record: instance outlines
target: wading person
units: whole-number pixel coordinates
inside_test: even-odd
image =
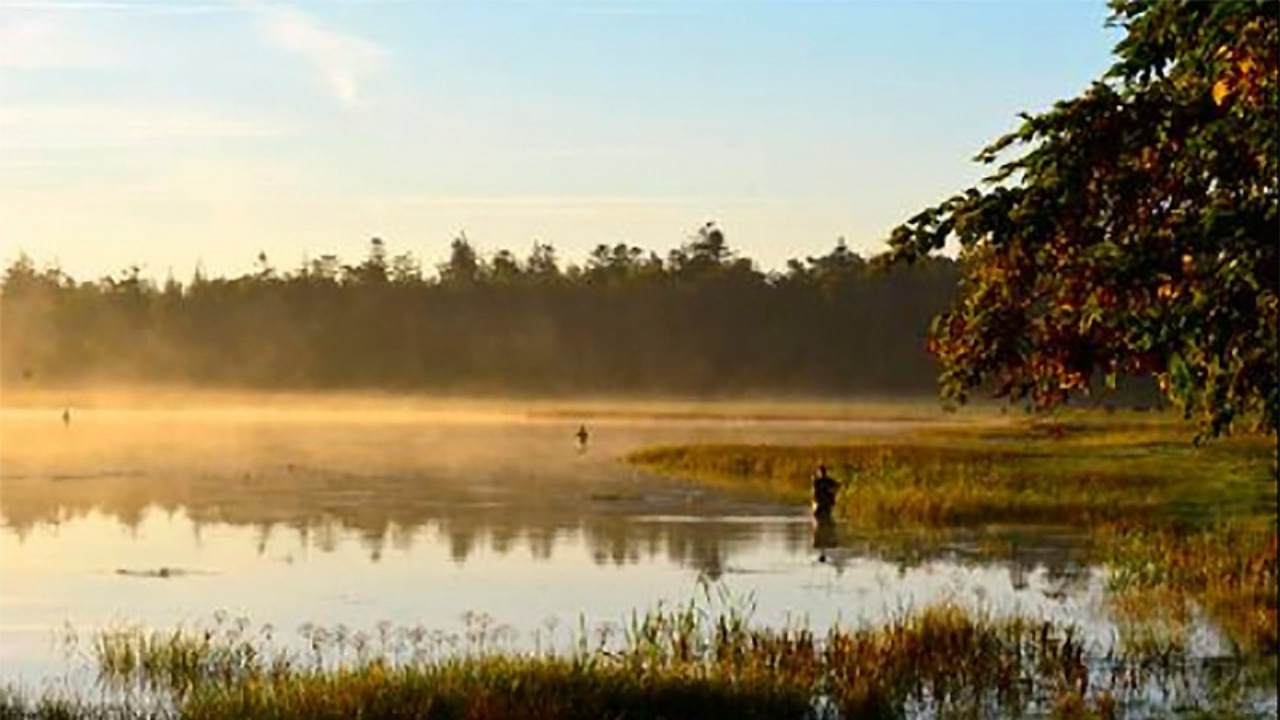
[[[579,451],[585,450],[590,435],[584,425],[580,425],[579,429],[575,434],[577,441]]]
[[[821,463],[813,480],[813,493],[814,517],[821,519],[830,518],[840,486],[839,482],[828,475],[827,467]]]

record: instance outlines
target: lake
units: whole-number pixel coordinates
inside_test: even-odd
[[[862,419],[784,409],[767,413],[695,412],[656,414],[594,405],[578,411],[500,405],[366,403],[331,406],[290,403],[75,408],[66,427],[59,407],[7,407],[0,412],[0,680],[31,688],[66,679],[68,664],[60,636],[134,624],[157,628],[206,625],[216,618],[243,618],[298,643],[307,624],[371,632],[382,623],[460,633],[479,620],[509,646],[521,649],[568,643],[576,630],[623,622],[633,612],[690,601],[708,586],[751,608],[756,623],[825,626],[871,623],[946,598],[1001,613],[1016,611],[1076,623],[1098,644],[1114,639],[1101,569],[1081,565],[1074,535],[1046,528],[1005,532],[1017,548],[1012,561],[985,561],[983,531],[922,553],[886,554],[884,542],[814,525],[806,508],[720,492],[641,471],[618,461],[626,452],[648,445],[711,441],[810,443],[903,432],[929,420],[915,416]],[[1220,640],[1206,627],[1197,642],[1212,653]],[[573,436],[582,420],[592,432],[584,449]],[[911,549],[910,536],[890,544]]]

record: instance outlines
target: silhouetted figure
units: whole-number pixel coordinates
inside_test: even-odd
[[[586,425],[581,425],[575,435],[578,444],[578,448],[580,451],[585,450],[589,439],[589,434],[585,426]]]
[[[69,427],[71,419],[69,408],[64,408],[62,415],[62,420],[64,424],[64,427]]]
[[[819,464],[817,475],[813,478],[813,493],[814,517],[820,520],[829,519],[836,502],[837,495],[841,484],[829,475],[825,465]]]

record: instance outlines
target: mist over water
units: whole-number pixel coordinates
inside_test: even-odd
[[[885,556],[874,543],[848,532],[817,533],[806,509],[708,489],[641,471],[619,461],[620,455],[646,445],[696,442],[819,443],[900,431],[930,420],[932,411],[916,407],[753,404],[522,403],[285,397],[123,402],[121,397],[80,398],[64,424],[60,404],[8,399],[0,413],[0,677],[32,685],[66,670],[54,640],[68,625],[81,634],[128,623],[160,628],[201,625],[220,613],[276,627],[287,640],[305,623],[370,630],[380,622],[457,631],[468,613],[486,614],[517,649],[568,639],[570,627],[622,622],[632,612],[691,600],[703,578],[753,606],[755,620],[775,625],[804,622],[816,628],[873,622],[946,598],[1001,612],[1021,611],[1080,623],[1101,643],[1114,631],[1102,604],[1104,580],[1099,570],[1080,565],[1073,538],[1046,533],[1026,535],[1024,552],[1012,563],[986,564],[976,540],[908,558]],[[574,437],[580,422],[590,429],[585,448]]]

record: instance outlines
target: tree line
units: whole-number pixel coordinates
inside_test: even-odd
[[[528,393],[831,394],[933,392],[938,369],[924,347],[929,320],[953,302],[959,273],[955,260],[939,256],[892,272],[879,270],[840,241],[827,255],[789,261],[784,271],[764,272],[729,246],[721,229],[710,223],[664,256],[628,244],[598,245],[581,264],[562,265],[553,246],[536,242],[526,258],[505,250],[483,255],[464,235],[453,241],[449,258],[429,273],[411,252],[393,254],[384,240],[372,239],[365,259],[352,265],[331,254],[308,260],[292,271],[279,271],[261,254],[254,270],[237,277],[207,277],[199,271],[187,282],[147,280],[136,266],[97,281],[77,281],[56,267],[40,268],[24,254],[7,269],[0,285],[0,378],[6,385],[52,385],[96,381],[185,383],[280,389],[363,389]]]

